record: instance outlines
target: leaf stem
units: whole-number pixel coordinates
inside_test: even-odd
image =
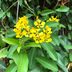
[[[17,10],[16,19],[16,23],[18,19],[19,9],[19,0],[17,0],[18,4],[17,2]]]

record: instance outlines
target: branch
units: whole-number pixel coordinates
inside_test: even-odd
[[[17,10],[16,19],[16,23],[18,21],[18,17],[19,11],[19,0],[17,0],[18,4],[17,2]]]

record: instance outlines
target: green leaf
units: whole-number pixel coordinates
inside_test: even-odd
[[[44,16],[54,13],[54,11],[49,9],[45,10],[44,9],[41,13],[42,16]]]
[[[0,9],[0,18],[2,18],[4,16],[5,12],[2,12],[4,11]]]
[[[19,5],[22,6],[23,2],[23,0],[19,0]]]
[[[61,24],[59,24],[59,27],[62,28],[66,28],[65,25]]]
[[[0,48],[6,47],[5,46],[5,42],[2,41],[2,37],[0,35]]]
[[[71,62],[72,60],[72,51],[70,54],[69,52],[69,58]]]
[[[59,47],[60,42],[58,36],[59,35],[53,34],[52,37],[52,39],[56,46],[57,44]]]
[[[68,70],[60,58],[63,57],[58,53],[57,52],[58,58],[57,62],[59,67],[65,72],[68,72]]]
[[[19,40],[23,42],[24,42],[24,43],[30,39],[31,38],[25,37],[24,37]]]
[[[5,36],[7,37],[5,38],[11,38],[15,36],[16,35],[14,31],[12,30],[14,29],[9,28],[7,31]]]
[[[28,72],[44,72],[41,68],[37,67],[34,68]]]
[[[65,6],[59,6],[61,7],[55,10],[58,12],[68,12],[69,11],[69,7]]]
[[[23,47],[26,48],[33,47],[37,47],[41,48],[40,44],[38,44],[34,42],[31,42],[27,44]]]
[[[66,45],[68,44],[64,45],[64,47],[68,49],[72,49],[72,45],[71,44],[69,45],[70,44]]]
[[[13,38],[2,38],[3,41],[9,44],[14,45],[18,45],[19,43],[19,41]]]
[[[10,64],[6,69],[6,72],[16,72],[17,68],[16,64],[14,63]]]
[[[19,43],[21,44],[18,45],[17,52],[19,53],[22,47],[24,47],[25,42],[29,40],[31,38],[26,37],[22,37],[24,38],[19,39]],[[26,46],[26,45],[25,44],[25,46]]]
[[[68,49],[72,49],[72,45],[70,44],[68,44],[68,39],[66,42],[65,40],[60,38],[60,43],[62,44],[66,51],[68,51]]]
[[[46,50],[49,55],[53,60],[57,61],[57,55],[55,50],[51,44],[47,43],[42,43],[41,46],[42,46],[44,50]]]
[[[9,48],[8,55],[7,57],[9,58],[12,58],[13,53],[15,52],[18,47],[18,45],[13,45]]]
[[[36,48],[31,48],[28,55],[29,55],[29,68],[30,70],[36,68],[35,63],[35,55],[37,52]]]
[[[50,27],[58,27],[59,23],[57,22],[46,22],[46,26],[47,25]]]
[[[72,26],[68,24],[68,29],[71,30],[72,30]],[[72,19],[71,17],[70,19]]]
[[[4,48],[0,50],[0,58],[4,58],[7,57],[8,52],[7,49],[8,48]]]
[[[21,49],[21,46],[18,46],[17,51],[19,53]]]
[[[51,5],[51,2],[48,0],[45,1],[50,5]]]
[[[69,32],[68,35],[68,39],[70,39],[71,41],[72,37],[72,32]]]
[[[53,71],[57,71],[56,72],[58,71],[58,68],[55,62],[51,60],[47,59],[44,57],[35,58],[37,59],[37,60],[44,68],[49,69]]]
[[[13,55],[13,59],[16,64],[18,69],[17,68],[17,72],[28,72],[28,57],[26,53],[22,52],[18,53],[19,52],[15,52]]]
[[[29,18],[33,16],[33,14],[29,14],[31,13],[25,15]]]

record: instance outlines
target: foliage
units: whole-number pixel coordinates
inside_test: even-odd
[[[61,71],[66,72],[70,71],[70,64],[72,60],[72,5],[72,0],[70,0],[68,3],[68,0],[65,1],[61,0],[56,0],[56,3],[55,0],[16,0],[0,0],[0,70],[2,70],[4,72],[59,72]],[[16,38],[16,34],[13,29],[16,28],[13,26],[15,26],[19,19],[19,17],[22,17],[25,16],[27,17],[29,21],[29,25],[32,27],[33,25],[35,28],[34,24],[35,20],[37,23],[36,17],[38,16],[41,21],[45,22],[45,25],[49,26],[52,30],[51,36],[52,40],[51,42],[44,42],[46,41],[40,42],[35,42],[32,38],[24,36],[20,38]],[[49,35],[45,36],[44,37],[43,39],[47,38]],[[35,23],[35,25],[37,25],[38,26],[40,24]],[[20,29],[20,26],[19,27]]]

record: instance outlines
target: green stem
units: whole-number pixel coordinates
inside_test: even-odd
[[[17,10],[16,21],[17,23],[19,11],[19,0],[17,0],[18,2],[17,6]]]
[[[24,2],[29,9],[28,10],[35,15],[34,10],[28,5],[27,0],[24,0]]]
[[[10,9],[11,7],[12,9],[12,5],[13,6],[19,1],[14,2],[8,9],[7,9],[3,15],[4,18],[4,16]]]

